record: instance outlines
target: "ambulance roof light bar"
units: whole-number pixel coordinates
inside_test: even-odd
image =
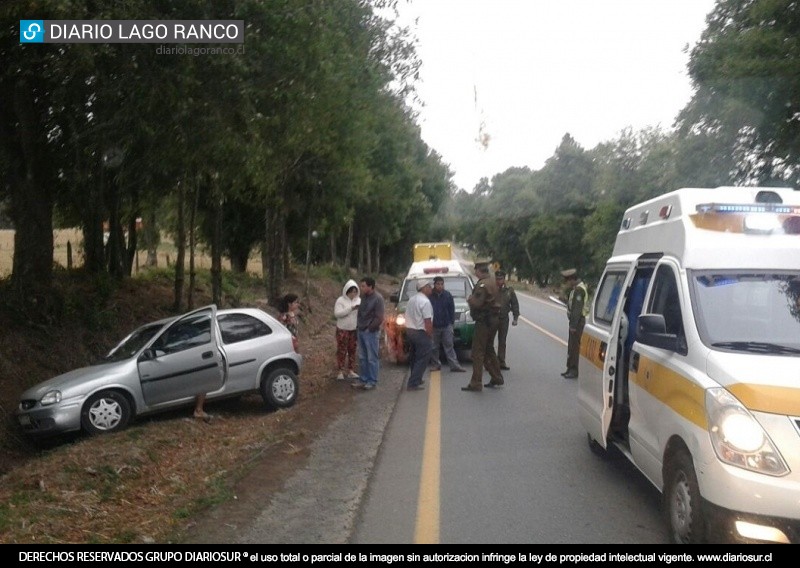
[[[706,203],[695,206],[698,213],[764,213],[785,214],[789,215],[796,214],[800,214],[800,206],[787,205],[774,203],[739,204],[721,203]]]

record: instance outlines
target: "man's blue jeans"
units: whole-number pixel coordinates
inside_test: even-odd
[[[364,383],[369,384],[376,385],[380,366],[380,355],[379,348],[380,330],[374,332],[366,330],[358,330],[358,346],[359,368],[360,378]]]

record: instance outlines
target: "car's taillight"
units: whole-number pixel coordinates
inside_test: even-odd
[[[293,348],[295,351],[295,352],[299,353],[299,342],[297,337],[293,335],[292,336],[292,340]]]

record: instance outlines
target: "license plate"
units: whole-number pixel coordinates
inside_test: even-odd
[[[23,426],[27,426],[31,424],[31,420],[30,416],[26,415],[21,415],[17,418],[19,419],[19,423]]]

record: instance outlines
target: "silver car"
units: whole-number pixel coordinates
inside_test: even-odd
[[[261,310],[252,308],[218,310],[214,304],[177,317],[161,320],[142,326],[126,337],[97,364],[68,372],[38,384],[23,393],[14,417],[24,433],[31,436],[44,436],[80,430],[92,434],[123,430],[135,417],[194,403],[194,395],[206,392],[208,401],[258,391],[269,408],[285,408],[294,405],[299,392],[298,376],[302,363],[295,338],[281,323]]]

